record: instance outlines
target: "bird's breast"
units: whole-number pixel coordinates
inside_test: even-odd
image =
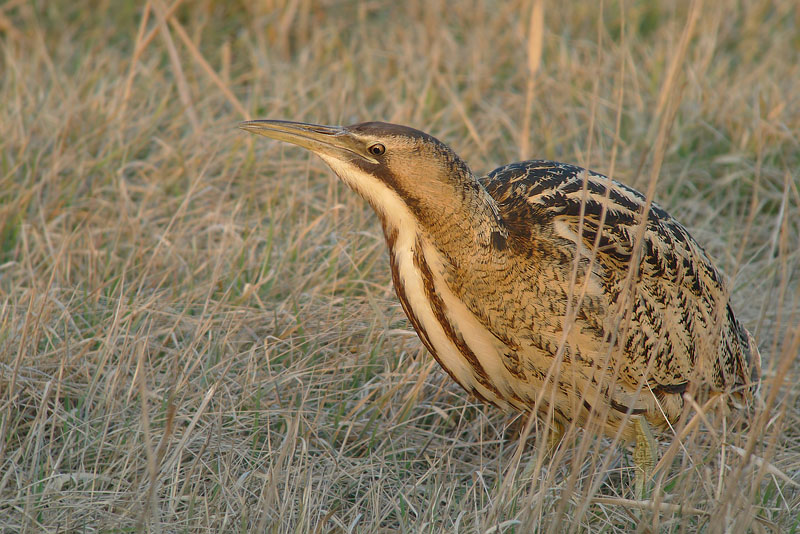
[[[399,299],[406,314],[425,345],[444,369],[467,391],[502,408],[523,410],[531,399],[522,399],[513,383],[516,379],[503,364],[503,351],[508,349],[494,336],[454,293],[447,284],[443,258],[419,227],[385,228],[390,254],[393,282]]]

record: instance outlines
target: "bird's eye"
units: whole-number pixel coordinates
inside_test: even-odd
[[[368,152],[371,154],[375,156],[379,156],[385,153],[385,149],[386,150],[384,145],[379,143],[377,143],[368,147]]]

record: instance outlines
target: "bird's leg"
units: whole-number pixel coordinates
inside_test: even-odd
[[[552,460],[556,450],[562,439],[565,431],[563,424],[553,419],[552,418],[545,431],[547,435],[547,448],[543,453],[535,455],[528,463],[522,473],[521,480],[529,480],[533,475],[544,462],[548,460]],[[538,439],[537,441],[537,447],[540,446]]]
[[[635,488],[636,498],[642,500],[647,497],[647,485],[652,474],[658,451],[656,443],[648,424],[644,416],[641,415],[634,417],[633,421],[636,435],[636,444],[633,455],[635,467]]]
[[[547,449],[540,455],[534,455],[522,471],[521,480],[528,480],[533,477],[533,474],[538,471],[542,464],[548,460],[552,460],[558,446],[564,436],[564,425],[551,418],[550,423],[545,431],[547,434]],[[539,443],[537,439],[536,445],[539,447]]]
[[[564,425],[557,421],[552,420],[548,430],[547,449],[548,456],[552,456],[555,452],[563,437],[564,433]]]

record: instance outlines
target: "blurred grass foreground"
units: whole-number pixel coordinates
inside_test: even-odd
[[[0,12],[0,532],[795,532],[800,530],[800,103],[800,10],[794,0],[543,2],[345,1],[275,0],[227,3],[215,0],[79,1],[5,0]],[[534,434],[522,444],[514,420],[467,397],[423,350],[393,295],[382,232],[371,210],[307,152],[240,133],[234,126],[244,118],[278,118],[332,124],[379,120],[402,123],[430,132],[453,147],[479,174],[517,159],[548,158],[588,166],[644,191],[652,185],[656,200],[684,223],[731,279],[737,315],[758,339],[764,359],[764,405],[743,434],[702,426],[673,447],[673,457],[656,474],[653,502],[631,503],[631,455],[600,438],[578,432],[549,457]]]

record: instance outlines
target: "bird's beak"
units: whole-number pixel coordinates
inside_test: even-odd
[[[279,120],[252,120],[240,123],[239,128],[249,132],[282,141],[288,142],[307,149],[321,156],[328,156],[345,160],[351,159],[355,156],[373,163],[378,162],[365,151],[364,143],[359,141],[344,127],[321,125]]]

